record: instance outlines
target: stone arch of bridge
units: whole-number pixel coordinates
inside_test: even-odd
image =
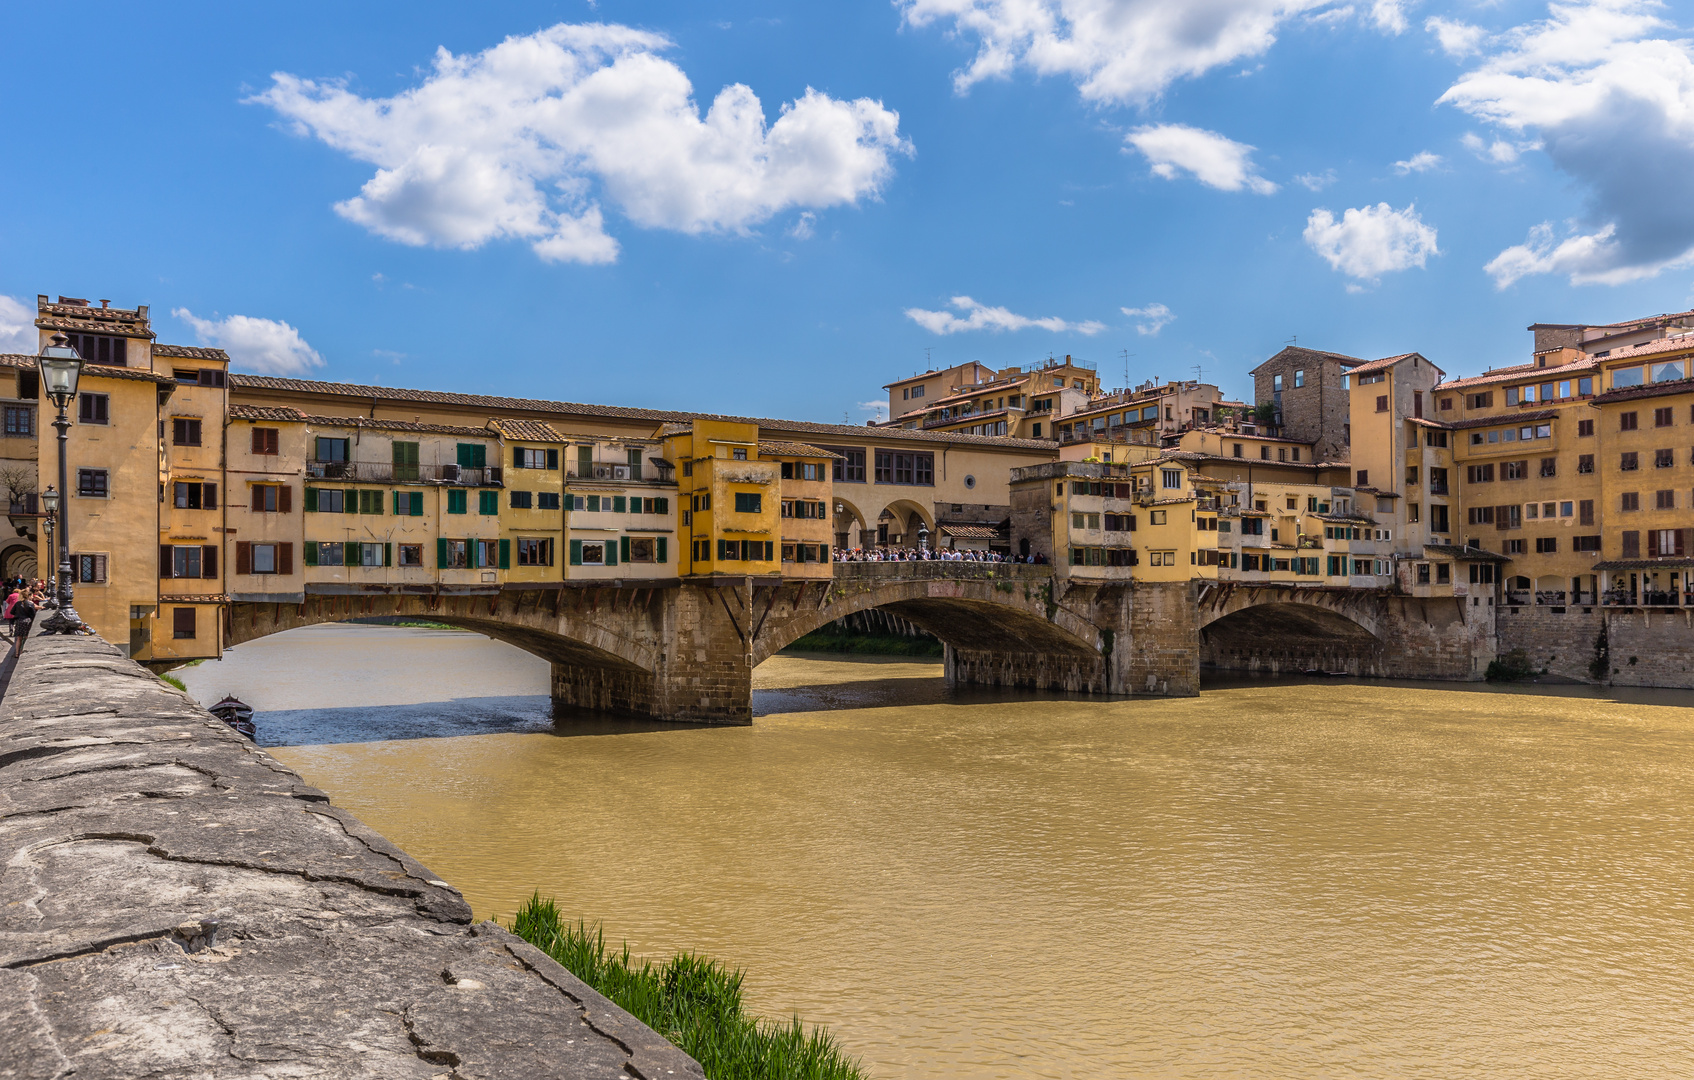
[[[958,650],[1075,656],[1086,659],[1099,657],[1104,641],[1100,630],[1088,620],[1058,604],[1048,610],[1045,591],[1033,590],[1025,597],[1023,584],[1012,584],[1011,591],[993,581],[936,582],[921,580],[887,584],[869,591],[853,592],[820,606],[799,603],[793,611],[765,621],[752,647],[752,662],[756,666],[800,638],[852,613],[875,609],[889,611]]]
[[[1235,605],[1216,613],[1202,611],[1200,630],[1202,643],[1245,648],[1262,647],[1282,642],[1309,642],[1355,646],[1371,646],[1381,643],[1373,617],[1345,606],[1298,601],[1275,597],[1258,602]]]
[[[305,604],[231,603],[228,647],[302,627],[379,616],[415,618],[481,633],[556,664],[652,675],[658,658],[654,646],[619,631],[617,618],[603,617],[579,597],[568,598],[556,613],[551,604],[552,591],[537,591],[537,595],[511,598],[476,597],[386,597],[371,601],[358,597],[310,596]]]

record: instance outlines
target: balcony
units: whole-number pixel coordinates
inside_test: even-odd
[[[306,463],[306,478],[313,480],[334,480],[358,483],[430,483],[472,487],[502,486],[503,471],[501,467],[467,467],[454,464],[440,465],[421,465],[374,462],[314,461]]]
[[[1505,601],[1508,606],[1522,606],[1530,603],[1532,595],[1530,591],[1524,590],[1506,590],[1505,595]]]
[[[1432,481],[1429,485],[1429,494],[1433,495],[1446,496],[1449,494],[1449,489],[1447,484],[1443,483],[1437,483]]]

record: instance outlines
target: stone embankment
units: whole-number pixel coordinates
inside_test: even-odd
[[[463,1078],[638,1077],[644,1080],[699,1080],[699,1065],[532,947],[491,923],[475,923],[462,895],[256,747],[96,638],[32,639],[0,709],[0,1078],[195,1077]]]

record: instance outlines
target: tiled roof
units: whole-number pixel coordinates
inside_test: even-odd
[[[1681,337],[1658,339],[1635,346],[1613,350],[1603,357],[1593,358],[1608,363],[1622,359],[1628,359],[1677,351],[1694,350],[1694,335],[1686,335]]]
[[[1272,361],[1288,353],[1293,353],[1328,358],[1340,361],[1345,365],[1353,365],[1365,363],[1364,359],[1344,354],[1295,346],[1288,346],[1250,371],[1249,374],[1257,374],[1260,369],[1266,366]]]
[[[937,527],[941,534],[963,539],[995,539],[1000,537],[1000,531],[996,528],[977,525],[950,524],[942,521]]]
[[[761,457],[767,455],[818,458],[837,458],[841,456],[829,451],[803,443],[783,441],[770,441],[760,440],[756,446]]]
[[[388,430],[487,438],[494,437],[494,433],[485,428],[429,424],[364,417],[340,417],[313,415],[304,415],[305,422],[322,427],[328,426],[378,430]]]
[[[155,344],[151,349],[155,356],[175,357],[218,361],[228,363],[229,355],[223,349],[163,344]]]
[[[550,425],[540,421],[496,417],[489,420],[487,426],[508,439],[525,441],[562,443],[568,440]]]
[[[1591,568],[1595,570],[1635,570],[1672,569],[1694,567],[1694,557],[1673,558],[1620,560],[1611,560],[1594,563]],[[1636,605],[1632,606],[1657,606],[1659,605]]]
[[[1694,311],[1685,311],[1672,313],[1643,317],[1610,324],[1590,324],[1589,328],[1602,329],[1625,328],[1635,326],[1645,326],[1666,319],[1673,319],[1694,316]]]
[[[1424,544],[1425,552],[1468,561],[1486,561],[1502,563],[1512,561],[1507,556],[1476,547],[1442,544]]]
[[[227,411],[229,418],[234,419],[259,420],[285,422],[305,422],[309,417],[300,410],[288,407],[267,407],[238,404],[230,404]]]
[[[1529,375],[1537,376],[1539,380],[1563,378],[1566,372],[1592,370],[1600,362],[1592,357],[1560,365],[1542,368],[1532,364],[1515,365],[1494,369],[1481,375],[1453,380],[1438,384],[1432,391],[1436,393],[1498,383]]]
[[[58,304],[38,302],[38,317],[33,324],[40,328],[83,333],[97,333],[129,337],[154,338],[146,316],[141,309],[127,309],[94,307],[83,304]]]
[[[1410,352],[1372,361],[1350,369],[1349,374],[1355,377],[1379,370],[1384,370],[1404,360],[1416,357],[1432,365],[1439,373],[1441,369],[1416,352]]]
[[[1694,392],[1694,378],[1653,383],[1641,386],[1609,391],[1590,399],[1591,404],[1600,405],[1643,398],[1649,398]]]
[[[1514,414],[1475,418],[1457,421],[1447,422],[1443,426],[1451,430],[1457,430],[1493,426],[1507,426],[1515,424],[1557,418],[1561,410],[1547,409],[1522,412]]]
[[[169,594],[161,593],[158,597],[159,601],[165,603],[211,603],[222,604],[229,603],[231,599],[227,594]]]
[[[81,377],[101,377],[175,385],[176,381],[173,377],[156,374],[144,369],[130,368],[107,364],[89,363],[82,368]],[[37,370],[37,357],[29,354],[0,354],[0,366],[29,370]]]
[[[702,419],[755,425],[774,431],[972,445],[987,448],[1027,449],[1049,452],[1054,448],[1050,441],[932,431],[900,430],[897,435],[883,434],[891,429],[859,425],[847,425],[617,406],[610,406],[387,387],[239,374],[229,375],[230,388],[358,398],[363,401],[384,400],[474,407],[479,409],[531,411],[563,416],[652,421],[656,423]]]

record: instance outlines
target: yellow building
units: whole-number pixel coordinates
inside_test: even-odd
[[[532,420],[493,418],[486,426],[502,439],[506,464],[503,479],[506,494],[501,515],[501,537],[507,556],[501,581],[514,583],[558,582],[563,580],[568,548],[564,541],[566,513],[564,506],[567,440],[550,425]]]
[[[885,385],[890,395],[890,426],[976,435],[1039,439],[1056,439],[1058,420],[1086,407],[1101,390],[1097,370],[1067,355],[1063,361],[1050,360],[1028,371],[1016,366],[994,371],[974,362],[937,372],[933,371]]]
[[[780,545],[782,534],[780,461],[761,460],[757,425],[727,421],[697,420],[689,424],[666,425],[661,431],[667,460],[676,465],[680,510],[680,573],[686,577],[713,576],[781,576]]]
[[[307,459],[306,415],[298,409],[231,404],[223,440],[226,486],[225,562],[229,597],[236,602],[299,603],[305,600],[303,493]]]
[[[781,534],[778,553],[783,577],[827,579],[833,576],[832,557],[833,527],[831,522],[832,468],[837,456],[801,442],[761,441],[758,445],[760,460],[775,461],[778,466]]]
[[[569,438],[566,482],[568,555],[567,580],[673,579],[678,575],[681,557],[677,550],[678,490],[675,471],[659,439],[590,437]]]

